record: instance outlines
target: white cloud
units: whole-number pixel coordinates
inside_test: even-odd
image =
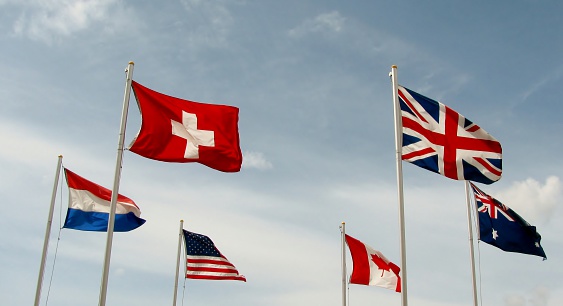
[[[526,305],[526,301],[525,301],[524,297],[520,296],[507,296],[509,297],[505,297],[505,305],[508,306],[522,306]]]
[[[539,287],[534,290],[533,296],[531,300],[533,306],[546,306],[548,305],[549,295],[549,289],[545,287]]]
[[[13,31],[16,36],[25,36],[33,40],[42,41],[49,44],[56,40],[73,35],[73,34],[84,30],[97,23],[106,23],[115,25],[119,20],[123,19],[122,10],[117,9],[119,4],[119,0],[65,0],[61,1],[53,0],[40,1],[36,0],[23,3],[24,11],[15,22],[13,26]]]
[[[264,157],[263,153],[259,152],[256,152],[248,151],[243,154],[243,163],[242,167],[247,168],[254,168],[262,170],[272,169],[273,168],[273,164]]]
[[[336,11],[331,11],[333,12],[321,14],[312,19],[305,20],[303,23],[289,31],[289,36],[294,37],[301,37],[306,35],[310,33],[323,33],[325,32],[332,33],[336,32],[337,33],[342,31],[346,20],[340,13]]]
[[[525,219],[532,224],[536,222],[542,222],[547,223],[552,215],[557,203],[561,201],[562,185],[561,180],[556,176],[549,176],[543,185],[534,179],[529,178],[524,181],[513,183],[511,187],[506,190],[499,192],[496,196],[492,195],[504,204],[513,209]]]
[[[525,296],[519,295],[514,295],[508,296],[504,298],[505,304],[507,306],[523,306],[527,305],[538,306],[547,306],[549,299],[549,291],[546,287],[538,287],[531,293],[531,297],[526,298]]]

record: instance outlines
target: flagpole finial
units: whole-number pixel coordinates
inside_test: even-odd
[[[130,65],[134,65],[134,62],[132,61],[129,62]]]
[[[64,156],[61,154],[59,154],[58,157],[61,158]]]
[[[397,66],[398,65],[392,65],[391,68],[395,68],[396,70]]]
[[[340,223],[343,225],[346,223],[344,221]]]

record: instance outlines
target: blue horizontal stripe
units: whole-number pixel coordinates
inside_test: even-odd
[[[63,227],[64,228],[86,231],[94,231],[107,232],[108,219],[109,215],[108,213],[94,212],[86,212],[81,210],[69,208],[67,212],[65,223]],[[138,217],[132,212],[125,214],[115,214],[114,232],[126,232],[137,228],[147,221]]]

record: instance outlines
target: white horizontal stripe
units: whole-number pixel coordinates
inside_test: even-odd
[[[208,268],[217,268],[224,269],[228,268],[231,269],[235,269],[235,268],[232,264],[228,263],[222,264],[218,264],[200,263],[188,263],[187,266],[189,267]]]
[[[191,255],[187,255],[187,259],[190,260],[190,259],[195,260],[209,260],[220,261],[229,263],[229,261],[222,257],[208,256]]]
[[[237,273],[222,273],[218,272],[200,271],[190,271],[188,270],[186,274],[189,275],[199,275],[214,276],[221,277],[232,276],[232,277],[241,276]]]
[[[110,213],[110,202],[102,199],[96,196],[90,192],[85,190],[78,190],[73,188],[69,188],[69,208],[72,208],[88,212],[95,212]],[[138,217],[140,217],[140,210],[136,207],[128,203],[121,202],[117,202],[116,209],[116,214],[126,214],[132,212]]]

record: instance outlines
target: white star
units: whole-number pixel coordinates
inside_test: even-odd
[[[493,229],[492,232],[493,239],[494,239],[497,240],[495,239],[499,236],[498,235],[497,231]]]

